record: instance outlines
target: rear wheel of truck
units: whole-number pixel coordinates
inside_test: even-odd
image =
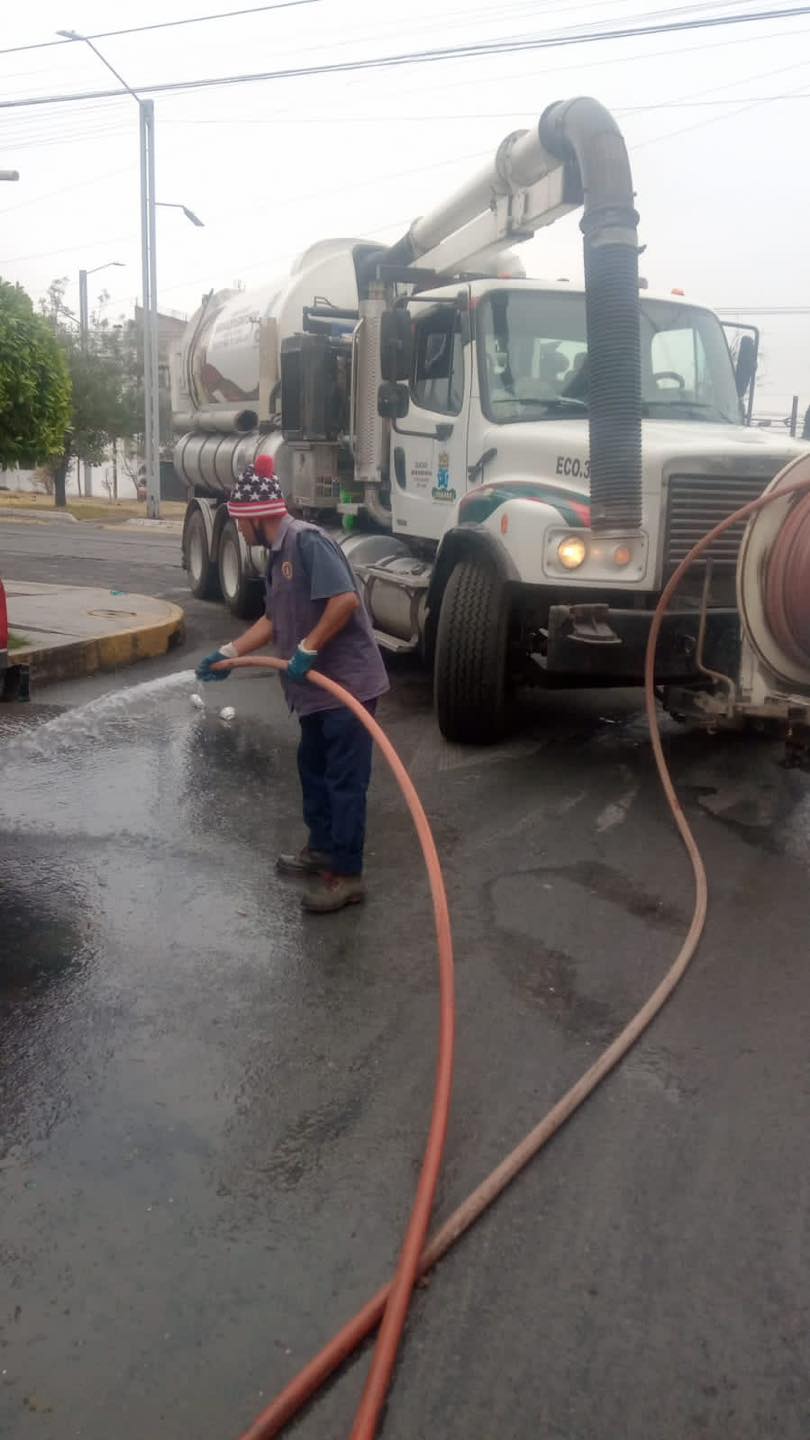
[[[248,619],[256,616],[260,609],[260,588],[255,580],[246,573],[238,532],[233,521],[229,519],[224,526],[219,539],[218,560],[219,583],[223,598],[232,614],[239,618]]]
[[[196,508],[190,517],[186,530],[185,545],[188,576],[190,589],[193,596],[200,599],[212,599],[218,596],[218,579],[216,566],[212,563],[204,517]]]
[[[490,744],[502,737],[506,724],[507,661],[510,605],[508,592],[493,566],[473,560],[460,562],[452,572],[444,594],[437,627],[434,678],[434,692],[439,728],[446,739],[463,743]]]

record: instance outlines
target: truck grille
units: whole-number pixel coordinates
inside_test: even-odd
[[[668,489],[664,557],[664,573],[666,579],[699,539],[718,523],[743,505],[756,498],[763,492],[771,477],[747,477],[674,475],[669,478]],[[720,536],[705,554],[712,559],[715,570],[734,572],[745,526],[742,522]]]

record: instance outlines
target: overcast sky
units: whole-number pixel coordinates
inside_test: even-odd
[[[810,15],[716,30],[576,45],[563,49],[431,63],[345,76],[294,78],[156,97],[158,199],[187,204],[205,221],[205,229],[193,228],[179,210],[158,210],[158,285],[161,308],[190,313],[204,290],[243,281],[249,288],[282,271],[297,250],[326,235],[359,235],[390,241],[487,158],[511,129],[530,125],[549,102],[578,94],[593,94],[618,115],[630,148],[645,252],[640,265],[653,290],[680,288],[699,302],[722,307],[810,306],[806,129],[810,121]],[[681,0],[665,8],[664,0],[462,1],[319,0],[293,8],[96,42],[133,88],[145,84],[289,67],[561,31],[767,8],[776,0]],[[77,270],[120,260],[126,267],[90,277],[91,306],[103,287],[111,291],[110,317],[130,312],[140,290],[137,107],[127,98],[0,111],[0,167],[20,169],[21,182],[0,186],[0,274],[39,296],[54,276],[68,276],[68,300],[77,305]],[[53,39],[61,27],[87,33],[238,8],[234,0],[33,0],[27,5],[5,4],[0,48]],[[0,54],[0,99],[101,89],[116,83],[85,45]],[[784,411],[795,391],[810,404],[810,314],[761,318],[765,359],[758,409]],[[521,248],[529,274],[554,277],[581,275],[578,215],[571,215]]]

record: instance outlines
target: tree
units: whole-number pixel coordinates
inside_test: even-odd
[[[70,423],[71,407],[71,382],[66,358],[53,333],[43,318],[35,314],[31,300],[19,286],[0,280],[0,465],[5,467],[17,464],[28,466],[47,459],[60,445]]]
[[[84,346],[75,328],[75,318],[63,302],[67,279],[63,278],[52,282],[42,308],[66,360],[72,384],[72,403],[71,414],[58,446],[54,448],[52,461],[56,506],[64,506],[67,471],[72,459],[100,465],[111,443],[134,436],[142,427],[143,408],[138,376],[137,355],[131,324],[114,326],[96,315]]]

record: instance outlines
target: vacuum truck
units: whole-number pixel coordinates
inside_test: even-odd
[[[754,384],[756,340],[744,332],[733,361],[726,330],[714,313],[676,293],[654,297],[639,281],[638,219],[626,146],[614,118],[593,98],[551,104],[535,128],[506,136],[492,162],[387,247],[360,239],[325,239],[307,249],[285,277],[248,292],[225,290],[206,295],[172,361],[175,467],[190,491],[181,547],[193,595],[223,598],[235,615],[249,615],[255,604],[267,557],[246,547],[224,504],[238,472],[260,454],[272,455],[291,510],[339,535],[384,651],[416,652],[433,668],[438,725],[450,740],[486,743],[502,734],[510,692],[515,686],[639,685],[652,612],[668,576],[702,533],[763,490],[804,445],[747,426],[743,398]],[[805,723],[810,700],[810,605],[796,599],[774,619],[765,613],[754,638],[746,617],[761,605],[762,555],[743,566],[741,528],[727,532],[689,576],[659,639],[657,679],[665,706],[719,724],[754,715]],[[514,247],[574,208],[582,208],[585,285],[525,278]]]

